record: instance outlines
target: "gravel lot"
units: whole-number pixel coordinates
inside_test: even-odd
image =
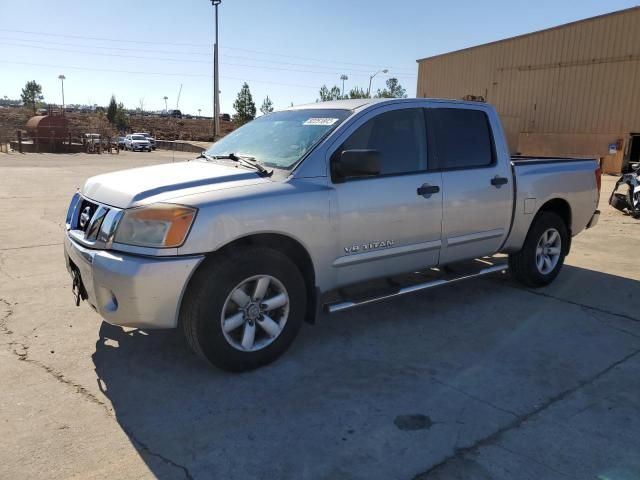
[[[541,290],[526,290],[502,274],[321,318],[316,326],[305,325],[293,347],[279,362],[254,372],[234,376],[208,367],[192,356],[177,332],[125,330],[105,324],[88,306],[74,307],[62,253],[63,218],[72,192],[90,175],[141,165],[172,161],[171,151],[112,155],[0,154],[0,478],[89,478],[440,479],[640,478],[640,221],[622,215],[605,205],[616,177],[604,177],[601,224],[576,238],[566,267],[553,285]],[[192,155],[175,153],[176,161]]]

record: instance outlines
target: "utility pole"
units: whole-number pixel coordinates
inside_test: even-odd
[[[219,77],[218,54],[218,7],[222,0],[211,0],[212,5],[214,6],[215,16],[215,32],[214,55],[214,85],[213,108],[213,132],[214,142],[218,138],[220,130],[219,119]]]
[[[342,80],[342,97],[344,97],[344,83],[347,79],[348,81],[348,76],[344,74],[343,73],[340,77],[340,80]]]
[[[61,80],[62,92],[62,110],[63,116],[65,113],[65,108],[64,89],[64,80],[66,79],[65,75],[62,75],[62,74],[57,77]]]
[[[374,77],[380,73],[388,73],[388,71],[389,70],[385,69],[377,72],[370,76],[369,85],[367,93],[367,95],[370,99],[370,94],[372,81]]]
[[[168,98],[169,97],[165,96],[163,98],[165,102],[165,112],[169,111],[168,110],[167,103]]]
[[[201,109],[198,109],[198,119],[200,119],[201,115]]]

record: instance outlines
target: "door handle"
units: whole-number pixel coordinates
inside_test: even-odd
[[[496,176],[491,179],[491,185],[498,187],[500,186],[508,183],[508,179],[504,177]]]
[[[423,184],[422,186],[418,187],[417,192],[418,195],[423,196],[428,199],[432,194],[438,193],[440,191],[440,187],[438,186],[431,185],[427,184]]]

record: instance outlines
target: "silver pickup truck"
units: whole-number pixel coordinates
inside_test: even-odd
[[[595,160],[510,157],[499,119],[492,106],[478,103],[427,99],[364,100],[335,101],[296,107],[260,117],[222,138],[196,160],[127,170],[93,177],[74,195],[67,213],[64,251],[78,305],[84,299],[110,324],[146,329],[181,327],[193,351],[212,364],[233,371],[255,368],[275,360],[292,343],[304,320],[313,323],[320,309],[334,312],[459,280],[509,269],[516,279],[531,287],[547,285],[557,276],[570,249],[572,236],[597,223],[601,169]]]

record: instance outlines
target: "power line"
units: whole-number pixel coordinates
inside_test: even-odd
[[[20,65],[46,67],[60,69],[72,69],[84,71],[93,71],[113,73],[119,73],[143,75],[166,76],[193,77],[205,77],[210,79],[211,75],[209,74],[186,73],[164,72],[135,71],[94,68],[65,65],[58,65],[37,63],[0,60],[0,63]],[[227,79],[251,82],[269,84],[281,86],[303,88],[308,88],[318,90],[318,86],[284,83],[253,79],[228,76],[220,76]]]
[[[62,48],[20,44],[4,42],[0,42],[0,44],[5,45],[52,51],[57,51],[90,55],[95,55],[122,58],[142,59],[147,60],[180,62],[206,64],[211,65],[211,61],[184,59],[177,58],[157,57],[151,58],[147,56],[131,55],[101,52],[95,52]],[[255,65],[226,62],[222,65],[266,70],[285,71],[301,73],[308,73],[328,75],[340,75],[340,71],[327,72],[329,71],[305,70],[291,68],[261,65]],[[347,72],[353,75],[368,76],[367,72]],[[399,75],[404,77],[406,75]]]
[[[189,51],[181,51],[161,50],[136,48],[108,47],[91,45],[86,48],[107,50],[111,50],[154,53],[189,55],[194,55],[210,57],[212,53],[205,53]],[[338,67],[312,64],[304,64],[292,62],[285,62],[276,60],[255,58],[251,57],[223,54],[222,57],[261,62],[267,62],[271,64],[276,64],[297,66],[328,69],[335,69]],[[12,42],[16,41],[40,44],[45,43],[43,40],[20,39],[5,37],[0,37],[0,40]],[[66,43],[46,41],[46,45],[52,45],[78,47],[79,45],[71,43]],[[346,73],[361,73],[369,75],[372,71],[368,70],[351,70]],[[405,75],[401,73],[399,76],[411,76],[415,78],[416,74]],[[30,45],[21,45],[13,44],[19,46],[30,47]],[[180,61],[188,61],[181,58]],[[35,45],[35,47],[40,47],[40,45]],[[340,71],[344,74],[344,69]],[[137,58],[144,58],[142,57],[134,57]]]
[[[0,31],[5,32],[33,35],[61,37],[110,42],[127,43],[167,45],[198,47],[211,47],[211,45],[206,43],[194,43],[172,42],[138,40],[118,39],[112,38],[65,34],[7,29],[0,29]],[[309,57],[289,55],[237,47],[225,47],[225,49],[244,51],[265,55],[269,55],[307,60],[345,65],[359,66],[377,68],[391,68],[395,70],[411,70],[407,67],[402,67],[385,65],[345,62]]]

